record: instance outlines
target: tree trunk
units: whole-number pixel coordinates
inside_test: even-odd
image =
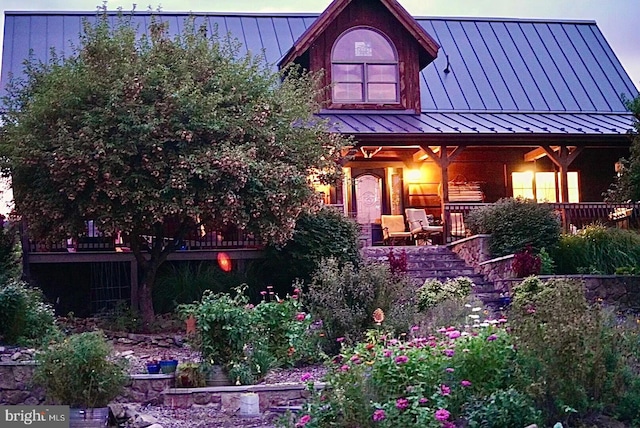
[[[152,325],[155,319],[155,313],[153,305],[152,292],[155,281],[156,274],[159,266],[157,262],[151,263],[143,273],[141,282],[140,282],[138,290],[139,307],[143,325],[142,327],[145,332],[149,332]]]

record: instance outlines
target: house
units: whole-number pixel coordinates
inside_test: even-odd
[[[614,175],[617,159],[628,154],[633,117],[626,109],[620,97],[633,98],[639,93],[594,22],[508,19],[414,18],[395,0],[334,0],[322,14],[264,14],[198,13],[195,22],[237,37],[248,51],[264,53],[266,60],[276,68],[295,62],[312,71],[323,70],[327,91],[320,117],[328,119],[335,131],[355,136],[356,145],[346,152],[344,185],[333,188],[320,188],[329,204],[339,205],[363,224],[363,240],[372,245],[381,240],[380,217],[384,214],[403,214],[406,208],[422,208],[444,222],[446,239],[457,226],[451,223],[479,203],[490,203],[507,196],[522,196],[556,204],[567,228],[578,226],[612,210],[600,201]],[[67,53],[80,32],[82,19],[95,19],[95,13],[6,12],[1,92],[10,73],[21,74],[21,64],[31,50],[37,58],[47,59],[51,48]],[[51,254],[27,245],[31,270],[48,263],[74,262],[127,260],[122,252]],[[190,14],[184,13],[164,13],[160,15],[175,32]],[[175,254],[176,258],[213,258],[223,242],[214,241],[209,252]],[[136,12],[133,18],[145,29],[150,14]],[[134,282],[135,271],[133,262],[129,272],[120,273]],[[245,247],[246,241],[238,238],[233,247]]]

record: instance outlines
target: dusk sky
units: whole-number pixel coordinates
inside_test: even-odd
[[[636,87],[640,89],[640,30],[638,26],[640,22],[640,0],[399,0],[400,4],[414,16],[441,16],[458,17],[462,16],[555,19],[596,21],[600,29],[627,71]],[[308,12],[321,13],[329,4],[331,0],[165,0],[152,3],[140,3],[136,5],[136,10],[157,9],[159,5],[163,11],[257,12]],[[102,2],[94,0],[0,0],[0,25],[3,29],[0,38],[1,45],[4,33],[4,11],[38,10],[79,11],[94,11]],[[125,10],[132,10],[134,2],[111,1],[106,4],[111,11],[121,7]],[[3,192],[0,184],[0,213],[8,211],[2,199],[12,198],[10,192]]]
[[[466,16],[595,20],[630,76],[636,87],[640,87],[640,31],[638,27],[640,20],[640,0],[399,0],[400,4],[414,16]],[[146,10],[150,5],[154,10],[160,5],[164,11],[271,12],[322,12],[329,4],[331,0],[165,0],[152,3],[137,3],[137,10]],[[92,11],[103,2],[93,0],[0,0],[0,24],[4,29],[4,11],[33,10]],[[111,1],[106,4],[110,10],[120,7],[126,10],[131,10],[135,2]]]

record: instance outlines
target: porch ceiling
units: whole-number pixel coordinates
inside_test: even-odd
[[[380,135],[387,138],[391,136],[427,135],[434,136],[480,136],[484,138],[492,136],[534,137],[547,139],[550,135],[566,139],[571,136],[587,137],[624,136],[633,128],[634,118],[631,114],[560,113],[491,113],[487,112],[445,113],[426,112],[419,115],[405,114],[390,114],[350,112],[349,113],[331,114],[322,113],[318,116],[329,120],[334,130],[342,133],[357,135]]]

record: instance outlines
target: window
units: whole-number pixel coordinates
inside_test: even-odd
[[[552,172],[535,172],[528,171],[524,172],[516,172],[512,173],[513,197],[522,197],[528,199],[533,199],[539,202],[557,202],[560,191],[560,174]],[[578,172],[568,172],[568,180],[569,202],[574,203],[579,202]]]
[[[396,50],[392,43],[381,34],[371,29],[363,28],[356,28],[349,31],[340,36],[333,47],[332,62],[333,102],[362,103],[398,103],[398,62]]]

